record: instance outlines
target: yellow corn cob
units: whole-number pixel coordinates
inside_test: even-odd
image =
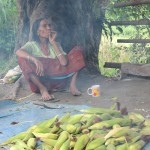
[[[23,140],[25,142],[27,142],[29,139],[34,137],[33,133],[30,132],[29,131]]]
[[[112,118],[112,117],[109,113],[105,113],[101,115],[100,114],[100,118],[104,121],[105,120],[111,120]]]
[[[121,115],[120,111],[108,109],[106,108],[89,108],[85,109],[79,110],[84,113],[95,114],[99,114],[108,113],[114,115]]]
[[[76,144],[75,142],[74,150],[83,150],[84,148],[87,144],[89,140],[89,136],[86,134],[81,135],[79,138],[78,137]]]
[[[98,138],[94,140],[89,142],[86,147],[86,150],[89,150],[94,149],[104,144],[105,141],[104,138]]]
[[[112,126],[112,125],[106,122],[107,121],[104,121],[97,123],[93,125],[88,128],[89,129],[94,130],[92,129],[96,130],[100,129],[100,130],[104,128],[108,128]]]
[[[129,144],[126,143],[116,146],[116,150],[128,150],[128,145]]]
[[[35,130],[37,127],[38,129],[38,125],[34,125],[26,130],[28,131],[26,132],[31,132]]]
[[[120,131],[113,135],[113,137],[118,138],[119,137],[128,135],[131,139],[132,138],[139,135],[139,133],[134,131],[131,129],[126,128],[121,130]]]
[[[145,126],[150,126],[150,120],[145,120],[144,125]]]
[[[102,145],[98,147],[94,150],[106,150],[106,146],[104,145]]]
[[[106,150],[116,150],[115,146],[113,144],[109,144],[106,148]]]
[[[118,124],[114,124],[113,127],[113,129],[122,127]]]
[[[55,125],[54,125],[50,132],[51,133],[55,133],[59,131],[60,129],[60,127],[59,127]]]
[[[131,122],[129,118],[115,118],[115,119],[103,121],[95,124],[89,127],[89,129],[103,129],[104,127],[108,128],[111,127],[116,124],[125,124],[123,125],[127,124],[125,125],[130,125]]]
[[[59,128],[59,130],[54,134],[60,135],[61,133],[61,132],[65,131],[63,129]]]
[[[70,141],[70,145],[69,148],[72,149],[73,149],[76,143],[76,141]]]
[[[128,150],[140,150],[144,147],[145,143],[143,140],[140,140],[135,143],[130,145]]]
[[[47,128],[48,128],[54,125],[54,124],[58,119],[58,115],[56,115],[56,116],[49,120],[47,120],[38,124],[37,123],[38,127]]]
[[[12,142],[14,143],[19,146],[21,147],[19,148],[29,149],[29,148],[26,143],[19,139],[15,140]]]
[[[101,121],[100,117],[96,116],[97,115],[92,115],[91,117],[86,120],[86,124],[82,126],[82,129],[88,128],[90,126],[96,123]]]
[[[83,115],[84,114],[77,114],[75,115],[70,117],[68,121],[68,124],[72,124],[73,125],[77,123],[82,119]]]
[[[94,134],[91,138],[90,136],[90,140],[93,140],[99,138],[104,138],[106,136],[106,132],[105,134]]]
[[[20,148],[20,146],[18,145],[15,145],[11,146],[9,150],[24,150],[24,148]]]
[[[140,132],[142,135],[150,135],[150,126],[149,126],[142,128]]]
[[[109,132],[105,130],[91,130],[91,131],[89,135],[90,139],[91,138],[96,134],[105,134]]]
[[[62,146],[61,146],[59,150],[69,150],[70,148],[69,149],[70,145],[70,139],[68,139],[68,140],[64,142]]]
[[[63,144],[69,137],[69,135],[67,131],[63,131],[60,135],[54,147],[54,150],[59,150],[60,148]]]
[[[114,144],[115,142],[115,138],[110,138],[106,140],[105,145],[108,146],[110,144]]]
[[[127,127],[119,127],[121,128],[116,128],[109,131],[109,133],[105,136],[105,140],[111,137],[119,137],[124,135],[125,134],[129,133],[130,131],[131,130]]]
[[[75,124],[76,128],[76,132],[75,130],[74,134],[78,134],[81,130],[82,127],[80,123],[79,124]]]
[[[34,136],[38,138],[45,138],[54,139],[54,140],[58,138],[58,135],[57,134],[47,133],[37,133],[33,132]]]
[[[50,139],[46,138],[40,138],[41,141],[49,145],[54,147],[57,141],[57,140]]]
[[[68,113],[66,114],[59,119],[59,122],[64,123],[68,121],[70,117],[70,113]]]
[[[3,146],[13,142],[15,140],[20,139],[21,140],[25,138],[25,136],[29,133],[27,132],[22,132],[12,137],[4,142],[0,144],[0,146]]]
[[[32,132],[39,133],[47,133],[51,132],[51,129],[53,128],[48,128],[44,127],[46,128],[40,127],[35,128]]]
[[[132,143],[132,144],[136,142],[141,139],[141,135],[137,135],[139,136],[135,136],[134,138],[131,138],[130,143]]]
[[[41,145],[42,149],[43,150],[53,150],[53,146],[51,146],[47,144],[44,143]]]
[[[34,138],[30,138],[27,142],[27,146],[32,149],[34,149],[36,145],[36,139]]]
[[[71,124],[62,124],[64,125],[60,125],[60,129],[61,128],[65,131],[69,132],[70,133],[74,133],[76,131],[77,127]]]
[[[133,121],[131,122],[138,125],[145,120],[145,118],[140,114],[131,112],[131,113],[128,114],[129,118]]]
[[[114,143],[114,145],[122,144],[126,142],[126,137],[124,136],[122,136],[118,138],[115,138]]]

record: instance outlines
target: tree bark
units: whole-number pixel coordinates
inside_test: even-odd
[[[125,1],[127,2],[118,2],[114,4],[114,7],[119,8],[129,6],[135,6],[145,4],[150,4],[150,0],[130,0],[129,2]]]
[[[32,39],[32,26],[35,20],[39,18],[43,18],[47,17],[56,24],[56,29],[58,33],[59,39],[65,52],[69,52],[73,46],[78,45],[83,47],[85,59],[87,66],[88,70],[94,73],[100,73],[98,62],[98,54],[102,28],[103,22],[99,18],[103,18],[105,15],[105,11],[101,8],[107,4],[107,0],[92,0],[94,1],[88,0],[35,0],[17,0],[17,4],[19,12],[19,24],[15,50],[19,48],[28,41]],[[101,11],[97,12],[95,11],[95,7],[96,8]]]

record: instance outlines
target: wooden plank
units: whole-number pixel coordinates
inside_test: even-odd
[[[104,67],[105,68],[121,68],[121,63],[108,62],[105,62]]]
[[[105,62],[105,63],[104,67],[107,68],[116,68],[121,69],[121,73],[124,74],[136,75],[137,76],[150,77],[150,64],[140,64],[124,63],[119,63],[109,62]]]
[[[118,38],[117,43],[150,43],[150,39],[119,39]]]
[[[129,6],[135,6],[145,4],[150,4],[150,0],[129,0],[131,1],[123,2],[118,2],[114,4],[114,7],[117,8]]]
[[[121,72],[125,74],[138,75],[136,76],[150,77],[150,64],[146,64],[140,65],[142,64],[137,65],[137,64],[126,63],[122,63],[121,68]]]
[[[123,25],[125,26],[126,25],[150,25],[150,20],[148,19],[140,19],[142,20],[134,21],[113,21],[109,24],[112,26]]]

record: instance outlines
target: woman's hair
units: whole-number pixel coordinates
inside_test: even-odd
[[[41,19],[37,19],[34,23],[32,27],[32,39],[37,42],[40,42],[40,40],[37,32],[40,25],[40,22],[45,18],[39,18]]]

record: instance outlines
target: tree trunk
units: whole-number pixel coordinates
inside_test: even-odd
[[[43,17],[47,17],[53,21],[57,26],[56,28],[58,32],[60,41],[65,52],[69,52],[73,46],[77,45],[81,45],[83,47],[85,59],[88,70],[94,73],[99,73],[98,58],[99,45],[101,36],[102,26],[103,24],[100,18],[104,18],[104,13],[103,6],[107,4],[107,0],[92,0],[94,1],[88,0],[35,0],[17,0],[17,4],[19,12],[19,24],[15,50],[19,48],[33,36],[31,32],[34,21],[39,18]]]

